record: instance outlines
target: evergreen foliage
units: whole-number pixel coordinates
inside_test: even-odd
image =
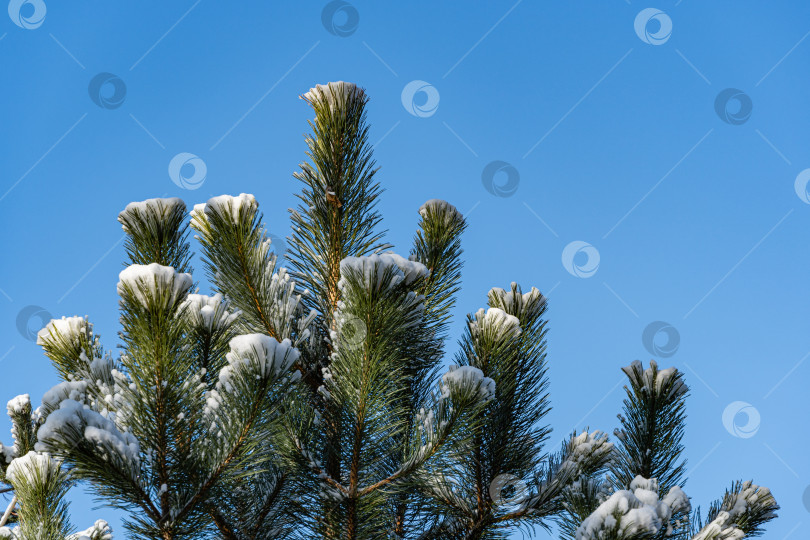
[[[685,494],[685,462],[682,458],[688,390],[679,371],[634,363],[623,369],[629,380],[615,443],[600,431],[572,433],[555,452],[546,448],[551,429],[544,420],[551,407],[546,352],[548,301],[537,288],[490,289],[487,306],[469,315],[453,364],[444,368],[447,333],[461,279],[464,217],[448,202],[432,199],[423,204],[408,259],[389,251],[376,207],[381,194],[366,119],[367,95],[352,83],[319,84],[303,97],[315,112],[306,141],[308,159],[294,176],[302,183],[299,206],[291,212],[292,230],[286,264],[275,253],[256,200],[249,194],[215,197],[189,211],[180,199],[153,199],[128,205],[118,218],[126,234],[127,266],[119,275],[121,355],[106,353],[87,318],[53,319],[37,338],[61,380],[33,411],[27,395],[9,402],[14,446],[1,446],[0,477],[14,497],[0,526],[0,539],[108,540],[112,531],[102,520],[83,532],[72,531],[65,494],[77,481],[89,485],[102,505],[125,510],[127,536],[148,539],[419,539],[504,539],[514,532],[556,527],[561,538],[581,540],[660,539],[724,540],[758,536],[778,508],[768,489],[737,481],[702,519]],[[189,227],[196,233],[211,296],[193,291]]]

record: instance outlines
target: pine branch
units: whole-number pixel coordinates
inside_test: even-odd
[[[654,479],[646,479],[638,475],[629,485],[629,489],[616,491],[600,504],[596,510],[581,523],[575,534],[577,540],[600,540],[604,539],[627,540],[639,540],[653,538],[660,536],[669,537],[674,533],[673,517],[688,514],[691,509],[689,499],[679,486],[674,486],[664,495],[659,490],[659,483]]]
[[[461,236],[467,226],[463,217],[454,206],[442,200],[433,199],[426,202],[419,210],[421,218],[413,243],[412,258],[422,263],[428,268],[429,274],[420,292],[425,296],[426,320],[430,322],[437,337],[444,338],[450,317],[450,312],[455,303],[455,296],[460,288],[462,261]]]
[[[715,501],[710,508],[705,525],[700,522],[699,513],[695,524],[700,530],[693,533],[692,540],[736,540],[761,536],[764,531],[764,525],[777,517],[776,512],[780,508],[768,489],[754,484],[750,481],[736,481],[725,494],[722,500]]]
[[[590,432],[584,431],[579,434],[574,433],[568,440],[564,442],[560,451],[548,459],[545,469],[536,479],[530,493],[524,499],[515,510],[506,513],[496,518],[495,522],[504,523],[527,519],[544,526],[544,518],[552,518],[563,524],[568,521],[567,516],[575,514],[576,505],[569,504],[584,496],[598,500],[596,493],[588,493],[599,484],[595,481],[612,459],[613,444],[608,441],[607,436],[598,431]]]
[[[216,504],[209,504],[208,511],[214,518],[216,526],[224,538],[259,540],[267,537],[279,540],[292,536],[296,523],[288,509],[292,501],[291,482],[288,474],[275,467],[270,467],[260,474],[249,468],[229,471],[227,478],[220,483],[212,500]]]
[[[420,407],[429,400],[430,385],[443,355],[443,347],[450,315],[460,283],[462,262],[461,235],[466,227],[463,217],[453,206],[444,201],[434,199],[426,202],[420,209],[420,220],[411,251],[411,258],[425,265],[429,273],[419,291],[425,298],[425,311],[420,334],[430,338],[414,342],[413,353],[403,380],[406,386],[403,423],[406,427],[397,442],[401,449],[399,458],[391,465],[399,471],[404,469],[414,449],[411,443],[414,439],[414,423]],[[407,534],[406,523],[413,520],[416,509],[421,504],[418,495],[403,491],[395,496],[393,533],[403,538]]]
[[[43,540],[63,540],[69,534],[70,528],[65,497],[71,485],[69,477],[61,468],[59,464],[46,454],[41,454],[31,451],[13,461],[8,467],[7,476],[14,486],[17,500],[20,504],[18,515],[20,524],[19,535],[23,538],[35,538]]]
[[[209,513],[223,540],[240,540],[233,530],[228,524],[226,518],[213,506],[209,506]]]
[[[127,235],[124,245],[129,259],[129,264],[139,264],[144,265],[152,263],[172,267],[178,272],[192,272],[189,262],[191,258],[190,248],[187,239],[187,224],[185,220],[186,207],[182,200],[175,198],[149,200],[131,203],[119,214],[118,219]]]
[[[13,496],[11,501],[7,507],[3,514],[0,518],[0,527],[5,526],[9,521],[16,507],[17,503],[17,495]]]
[[[63,460],[70,468],[74,477],[91,481],[108,504],[127,510],[137,507],[156,522],[160,519],[160,512],[153,504],[141,481],[140,444],[130,433],[121,433],[111,421],[74,400],[67,399],[62,401],[58,409],[49,415],[38,431],[37,451],[46,452]]]
[[[313,88],[303,98],[315,111],[315,120],[308,123],[313,133],[306,138],[310,163],[301,163],[301,171],[293,175],[303,183],[303,190],[298,196],[301,202],[296,210],[291,210],[292,231],[288,260],[296,280],[308,293],[304,299],[305,305],[316,312],[319,317],[312,336],[318,340],[327,338],[335,329],[334,314],[340,300],[338,285],[341,261],[347,256],[360,256],[379,251],[389,246],[381,242],[383,233],[374,232],[382,218],[374,209],[381,190],[374,180],[375,166],[368,138],[365,110],[367,98],[363,90],[349,83],[331,83]],[[326,467],[329,475],[339,478],[341,471],[342,438],[340,412],[322,402],[322,414],[329,442],[324,446]],[[313,341],[311,349],[316,354],[305,354],[309,370],[317,381],[310,386],[315,391],[321,386],[320,371],[329,366],[332,345],[327,341]]]
[[[305,345],[310,335],[309,327],[315,316],[305,312],[300,291],[283,268],[276,272],[277,258],[270,250],[271,242],[267,237],[256,202],[252,195],[243,194],[238,197],[223,196],[212,198],[205,204],[196,206],[192,214],[191,226],[200,233],[198,237],[203,247],[204,260],[207,274],[217,289],[241,314],[237,323],[244,332],[262,332],[279,340],[290,339],[297,345]],[[300,364],[297,368],[304,379],[313,389],[320,385],[319,374]]]
[[[293,234],[290,239],[289,261],[297,281],[312,293],[306,297],[307,305],[319,312],[329,328],[339,299],[337,284],[340,278],[340,261],[349,256],[362,256],[385,249],[388,245],[381,243],[383,233],[374,232],[382,217],[374,209],[381,190],[374,178],[376,172],[372,148],[368,141],[365,107],[368,99],[364,91],[351,84],[341,82],[318,86],[302,97],[315,111],[315,120],[308,122],[313,133],[305,138],[311,163],[301,163],[301,171],[293,176],[304,184],[302,193],[298,195],[301,202],[297,210],[291,213]]]
[[[611,487],[606,479],[595,475],[589,475],[575,481],[563,493],[561,499],[563,510],[557,519],[561,539],[573,540],[576,538],[576,533],[581,523],[589,517],[611,494]]]
[[[13,453],[14,457],[19,457],[24,456],[34,449],[36,441],[35,425],[33,421],[31,404],[29,395],[25,394],[16,397],[9,401],[7,405],[7,411],[12,424],[11,432],[14,440]]]
[[[191,454],[197,458],[194,469],[200,471],[199,482],[178,498],[175,510],[164,518],[179,522],[202,511],[223,482],[228,483],[227,474],[232,470],[245,470],[246,466],[261,467],[263,463],[255,460],[256,451],[268,429],[268,425],[276,421],[278,405],[290,383],[297,379],[297,373],[289,371],[298,359],[298,353],[287,340],[281,343],[264,334],[250,334],[231,339],[227,365],[220,371],[216,389],[209,391],[204,417],[216,430],[205,430],[193,444]]]
[[[683,477],[686,462],[679,459],[683,450],[682,441],[686,419],[685,402],[688,392],[681,373],[674,368],[659,370],[655,361],[650,361],[650,368],[645,370],[637,360],[623,369],[631,384],[625,388],[627,397],[624,401],[623,414],[619,416],[622,428],[616,431],[617,442],[617,457],[612,473],[619,488],[626,488],[637,475],[647,478],[656,478],[663,493],[676,485],[683,486]]]
[[[425,278],[427,271],[423,265],[392,255],[346,258],[341,265],[341,307],[336,313],[337,329],[332,340],[337,349],[325,378],[326,399],[341,412],[343,423],[341,431],[347,434],[346,447],[351,452],[344,464],[349,474],[348,480],[346,535],[364,538],[362,531],[371,531],[382,514],[365,505],[360,509],[361,499],[367,500],[372,492],[361,494],[361,484],[375,483],[385,477],[385,463],[374,455],[384,456],[390,453],[392,440],[403,430],[401,405],[403,388],[401,384],[409,356],[404,350],[411,339],[420,339],[410,333],[419,327],[424,309],[422,298],[413,292]],[[358,523],[362,513],[372,522]],[[362,329],[362,336],[354,334],[359,324]]]
[[[115,372],[122,369],[120,362],[115,361],[109,353],[105,353],[98,336],[93,332],[93,326],[86,318],[74,316],[51,320],[38,334],[37,342],[51,361],[63,382],[53,388],[43,396],[43,406],[37,411],[41,421],[65,399],[76,399],[76,395],[86,395],[87,404],[98,412],[116,411],[117,405],[111,397],[115,395],[117,382],[114,376]],[[86,401],[83,396],[80,401]]]
[[[511,290],[493,289],[489,295],[490,308],[468,318],[468,330],[462,341],[462,350],[457,357],[459,363],[476,367],[494,380],[497,395],[484,412],[481,426],[475,429],[469,454],[459,456],[463,461],[458,468],[461,483],[472,487],[462,490],[466,498],[462,504],[455,498],[446,499],[454,508],[444,508],[444,512],[465,522],[465,534],[471,538],[478,538],[504,528],[507,522],[519,521],[530,514],[502,504],[501,487],[523,485],[534,476],[540,473],[542,445],[550,430],[539,423],[548,410],[547,383],[545,376],[545,320],[546,300],[536,288],[524,294],[516,284],[512,284]],[[535,516],[544,515],[537,498],[533,511]]]

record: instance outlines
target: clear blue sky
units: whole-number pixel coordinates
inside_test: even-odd
[[[354,0],[323,19],[324,2],[121,2],[44,0],[48,8],[43,20],[31,4],[22,7],[22,18],[0,17],[0,227],[3,253],[0,268],[0,402],[27,391],[36,401],[57,380],[45,356],[18,328],[18,315],[31,305],[55,316],[88,314],[109,349],[118,345],[117,278],[124,256],[116,215],[130,200],[179,195],[190,205],[223,193],[254,192],[273,235],[289,234],[287,210],[299,185],[290,176],[304,156],[309,108],[297,97],[316,83],[345,79],[363,85],[370,95],[369,114],[384,193],[381,203],[391,242],[407,253],[421,203],[430,198],[446,198],[468,215],[464,287],[458,303],[454,339],[459,336],[463,314],[484,305],[487,289],[517,281],[548,293],[552,444],[575,428],[615,429],[622,395],[620,366],[658,354],[660,365],[682,368],[692,389],[686,443],[691,475],[685,492],[705,506],[736,478],[750,478],[772,489],[783,509],[766,538],[805,538],[810,515],[801,497],[810,484],[807,383],[810,379],[809,205],[796,192],[796,177],[809,166],[810,3],[663,0],[636,19],[648,4],[632,0],[573,2],[377,2]],[[167,173],[171,158],[185,151],[206,163],[205,180],[192,191],[175,184]],[[82,529],[101,516],[118,526],[117,514],[78,494],[71,511]],[[657,320],[669,323],[655,338],[660,350],[643,345],[643,329]],[[39,316],[32,307],[21,316],[23,329],[37,329]],[[483,171],[500,170],[485,190]],[[567,265],[563,265],[563,248],[576,241]],[[405,87],[423,90],[403,99]]]

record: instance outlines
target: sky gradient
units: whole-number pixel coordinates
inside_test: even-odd
[[[272,235],[289,235],[288,213],[299,185],[291,176],[305,156],[304,134],[312,112],[299,96],[315,84],[344,79],[363,86],[371,98],[367,111],[384,193],[379,205],[396,251],[408,253],[423,201],[446,198],[468,217],[463,285],[455,313],[452,341],[460,337],[464,314],[485,305],[487,289],[516,281],[548,295],[551,451],[574,429],[614,430],[622,399],[623,367],[636,358],[682,369],[691,388],[685,441],[691,503],[706,506],[738,477],[770,487],[783,509],[765,539],[805,538],[810,521],[810,463],[807,458],[810,362],[809,209],[808,85],[810,81],[810,3],[662,1],[652,6],[632,0],[561,2],[370,2],[227,3],[208,0],[165,2],[13,2],[0,23],[0,236],[3,256],[0,268],[0,402],[28,392],[35,404],[58,378],[31,336],[49,316],[88,315],[108,350],[118,346],[117,279],[124,257],[118,213],[130,201],[163,196],[181,196],[189,207],[218,194],[254,193]],[[102,516],[120,532],[118,512],[93,508],[91,499],[74,489],[73,523],[83,529]],[[3,417],[0,439],[9,444],[8,419]]]

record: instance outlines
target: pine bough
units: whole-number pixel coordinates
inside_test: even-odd
[[[0,539],[106,540],[111,528],[101,520],[82,533],[71,528],[65,494],[76,481],[90,485],[101,503],[127,511],[126,531],[135,538],[310,539],[498,539],[515,531],[556,526],[561,538],[576,540],[649,539],[735,540],[758,535],[779,508],[767,488],[736,481],[703,520],[684,492],[683,437],[687,388],[679,371],[634,363],[623,369],[629,381],[614,443],[601,432],[573,433],[556,453],[544,453],[551,429],[542,422],[550,408],[546,370],[546,299],[535,287],[525,293],[517,284],[489,291],[488,306],[469,316],[454,364],[442,373],[445,337],[461,274],[461,236],[466,226],[463,216],[448,202],[432,199],[419,208],[419,223],[408,258],[389,251],[375,206],[380,194],[366,120],[366,92],[343,81],[315,87],[302,97],[316,112],[306,139],[308,160],[294,176],[303,184],[298,207],[291,211],[292,231],[286,269],[279,264],[253,195],[220,196],[198,205],[188,215],[181,199],[153,199],[128,205],[120,215],[129,265],[119,275],[122,355],[106,353],[90,322],[81,316],[52,320],[37,338],[61,379],[34,411],[26,394],[8,402],[14,446],[1,446],[0,478],[14,494],[0,525]],[[188,226],[195,230],[212,296],[194,292]]]

